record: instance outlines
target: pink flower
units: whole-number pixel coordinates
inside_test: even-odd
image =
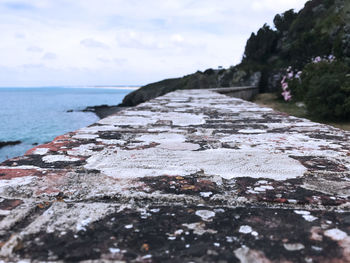
[[[289,101],[292,97],[289,91],[284,91],[281,95],[283,96],[285,101]]]
[[[297,72],[295,76],[296,78],[300,79],[302,72],[303,71],[298,71],[300,72]]]
[[[313,59],[313,63],[318,63],[322,61],[322,58],[319,56],[318,56]]]
[[[286,76],[284,76],[281,82],[281,84],[285,83],[286,79]]]
[[[288,75],[288,79],[292,79],[294,77],[294,73],[293,72],[289,72],[291,73],[288,73],[287,77]]]
[[[285,92],[288,88],[288,83],[286,82],[285,81],[282,85],[282,88]]]
[[[328,58],[329,62],[334,62],[336,58],[334,55],[329,55]]]

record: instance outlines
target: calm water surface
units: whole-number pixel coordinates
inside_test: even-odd
[[[57,136],[89,125],[95,122],[99,119],[94,113],[78,112],[66,112],[69,110],[81,110],[88,106],[92,106],[105,104],[110,105],[116,105],[120,103],[126,94],[132,90],[122,89],[82,88],[44,87],[46,88],[0,88],[0,141],[14,141],[19,140],[24,143],[14,146],[8,146],[0,149],[0,162],[13,157],[22,155],[36,143],[41,144],[51,141]]]

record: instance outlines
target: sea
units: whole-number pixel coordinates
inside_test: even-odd
[[[136,88],[124,87],[49,87],[14,88],[0,88],[0,141],[20,141],[23,143],[13,146],[6,146],[0,149],[0,163],[5,160],[14,157],[23,155],[28,150],[34,147],[38,144],[43,144],[51,141],[58,136],[92,124],[99,120],[95,113],[89,112],[80,112],[88,106],[107,105],[116,105],[120,103],[125,96]]]

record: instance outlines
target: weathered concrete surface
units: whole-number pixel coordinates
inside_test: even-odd
[[[58,137],[51,143],[34,148],[24,156],[0,163],[0,258],[5,261],[72,261],[183,262],[350,262],[350,134],[335,128],[288,116],[247,102],[204,90],[188,90],[171,93],[104,119],[89,127]]]

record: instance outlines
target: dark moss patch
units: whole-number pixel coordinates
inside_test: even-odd
[[[111,139],[118,140],[122,138],[122,134],[120,132],[112,131],[102,131],[104,132],[99,132],[98,134],[100,139],[107,139],[107,140]]]
[[[264,179],[265,183],[257,183],[262,181],[262,179],[257,179],[246,177],[236,178],[234,182],[232,183],[225,182],[225,191],[231,192],[235,191],[238,195],[246,198],[251,201],[273,203],[296,204],[303,205],[308,204],[330,206],[338,206],[349,201],[347,198],[325,194],[321,192],[310,190],[303,188],[304,178],[292,179],[284,181],[277,181],[269,179]],[[258,189],[268,186],[265,190]]]
[[[160,191],[164,193],[171,194],[179,194],[194,195],[198,196],[202,192],[210,192],[212,193],[208,198],[212,195],[221,191],[218,185],[202,175],[201,173],[185,176],[168,176],[148,177],[144,177],[139,180],[144,183],[146,187],[141,187],[143,188],[137,190],[145,190],[148,192]]]
[[[69,262],[93,259],[125,260],[131,262],[238,262],[234,251],[242,247],[246,247],[258,251],[261,258],[256,258],[257,262],[261,261],[264,257],[278,261],[304,262],[306,257],[319,261],[326,261],[330,259],[344,261],[346,256],[338,244],[327,237],[317,240],[313,238],[311,233],[313,228],[320,228],[320,224],[327,224],[328,228],[337,228],[349,233],[349,213],[334,213],[315,211],[310,213],[318,219],[310,223],[292,210],[277,209],[243,208],[222,208],[174,206],[151,207],[138,210],[129,209],[121,212],[115,212],[101,220],[86,227],[86,231],[81,231],[74,233],[70,231],[65,234],[43,232],[26,237],[23,241],[23,246],[16,252],[22,257],[29,257],[35,260],[63,260]],[[206,222],[195,213],[199,210],[209,210],[216,214]],[[303,248],[295,252],[285,249],[285,244],[301,244]],[[245,232],[240,229],[244,227],[250,227],[252,232]]]
[[[349,170],[343,165],[334,161],[328,159],[324,157],[318,156],[290,156],[290,157],[299,161],[307,168],[310,170],[322,170],[334,172],[344,172]]]
[[[59,169],[77,167],[82,166],[86,162],[82,160],[71,162],[60,161],[51,163],[47,163],[42,160],[42,156],[40,155],[27,155],[23,157],[18,159],[11,159],[6,161],[2,163],[2,165],[11,167],[16,166],[27,166],[25,165],[35,166],[41,168],[52,168]]]
[[[348,139],[348,138],[344,136],[344,137],[339,136],[331,135],[325,133],[321,133],[320,132],[316,133],[306,134],[311,138],[325,140],[334,141],[338,141],[342,142],[343,141],[347,141]]]
[[[23,201],[18,199],[4,199],[4,200],[0,202],[0,209],[3,210],[11,210],[15,208],[23,203]]]

